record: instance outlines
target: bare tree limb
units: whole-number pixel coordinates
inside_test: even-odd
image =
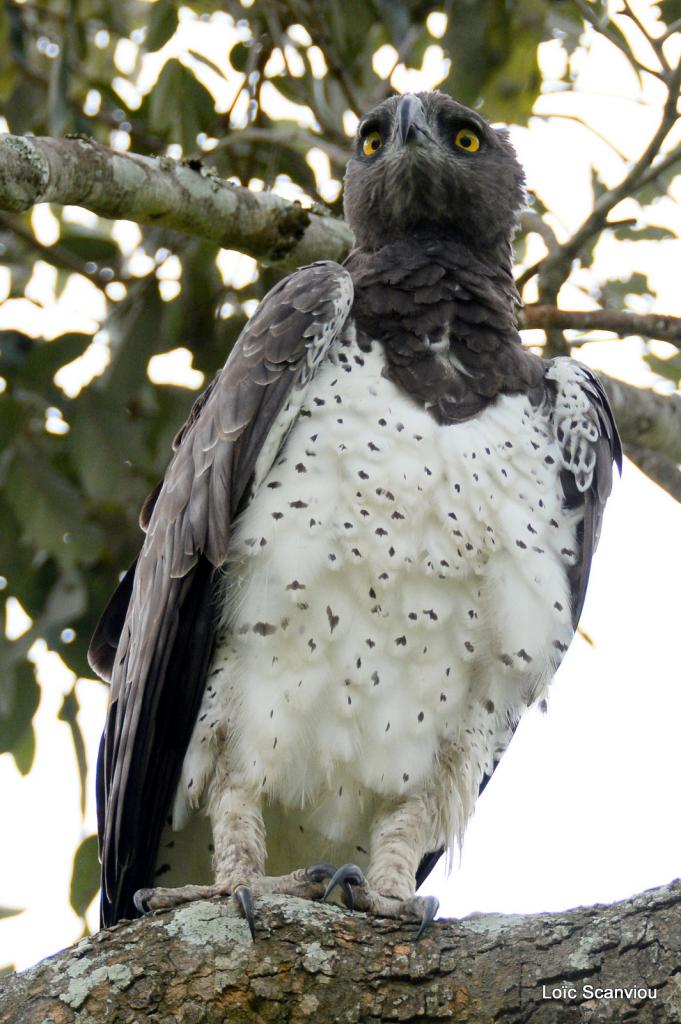
[[[646,174],[658,153],[662,144],[678,119],[677,106],[681,81],[681,63],[667,76],[668,92],[658,127],[642,155],[620,182],[614,187],[604,192],[595,202],[592,210],[584,222],[569,238],[523,274],[518,282],[519,288],[538,272],[540,279],[540,300],[545,303],[554,302],[560,288],[569,274],[572,261],[588,241],[606,226],[609,213],[622,199],[635,193],[651,176]],[[660,173],[659,164],[657,169],[653,168],[654,176]]]
[[[0,982],[0,1024],[131,1024],[135,1022],[302,1022],[334,1024],[339,1021],[413,1022],[462,1021],[472,1024],[571,1021],[634,1021],[640,1024],[681,1020],[681,990],[677,982],[681,953],[681,883],[674,883],[611,906],[582,908],[559,914],[528,916],[476,915],[467,919],[436,922],[417,944],[414,925],[367,918],[332,906],[273,896],[259,902],[256,942],[231,903],[200,902],[104,931],[22,973]]]
[[[627,455],[638,467],[645,474],[679,502],[681,502],[681,474],[678,463],[666,455],[646,448],[642,448],[632,445],[626,445],[625,450]]]
[[[20,213],[41,202],[80,205],[104,217],[134,220],[139,223],[166,227],[211,239],[224,247],[237,249],[260,260],[298,266],[321,258],[342,260],[352,244],[352,235],[345,222],[307,210],[271,193],[257,193],[238,187],[204,171],[199,165],[189,165],[163,157],[158,158],[117,152],[93,141],[79,138],[55,139],[0,135],[0,209]]]
[[[352,243],[352,234],[345,222],[304,209],[270,193],[257,193],[229,184],[198,167],[166,159],[120,153],[86,139],[25,138],[0,135],[0,208],[21,213],[40,201],[80,205],[104,217],[129,219],[144,224],[154,224],[215,240],[218,244],[243,251],[261,260],[277,261],[283,266],[296,266],[319,259],[343,260]],[[607,381],[625,443],[634,451],[645,449],[678,463],[681,459],[681,399],[675,396],[663,396],[614,381]],[[622,333],[642,333],[679,343],[679,319],[655,315],[648,317],[617,311],[560,311],[553,305],[540,305],[525,308],[523,326],[544,328],[549,334],[564,327],[599,327]],[[676,496],[677,488],[668,465],[664,473],[658,467],[657,480]]]
[[[552,328],[586,330],[603,330],[623,336],[638,335],[667,341],[681,348],[681,317],[653,314],[641,315],[622,310],[599,309],[584,311],[562,310],[553,305],[531,304],[524,307],[518,315],[521,328],[537,328],[548,329]]]

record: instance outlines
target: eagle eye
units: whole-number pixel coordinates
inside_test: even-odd
[[[369,133],[362,141],[362,150],[365,156],[371,157],[382,147],[383,143],[381,135],[378,131],[374,130]]]
[[[455,138],[455,145],[459,148],[470,153],[475,152],[480,148],[480,140],[477,134],[472,130],[468,128],[463,128],[458,131]]]

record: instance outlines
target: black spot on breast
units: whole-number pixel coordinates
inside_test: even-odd
[[[272,518],[276,520],[279,520],[283,518],[283,513],[279,512],[275,512],[271,513]]]
[[[302,590],[306,589],[306,585],[302,584],[297,579],[294,580],[286,586],[286,590]]]
[[[295,468],[298,473],[306,473],[307,471],[305,464],[302,463],[302,462],[298,462],[300,463],[296,464]]]
[[[326,610],[327,618],[329,622],[330,631],[332,634],[334,630],[339,622],[339,616],[333,614],[331,607],[327,605]]]
[[[397,646],[406,646],[407,642],[406,636],[403,635],[397,638],[394,641]]]
[[[272,481],[267,484],[267,487],[271,489],[275,489],[280,487],[282,486],[281,482],[277,481]]]
[[[299,499],[289,503],[289,507],[297,509],[302,509],[308,507],[308,503]]]
[[[277,627],[271,623],[261,622],[257,622],[253,627],[253,632],[261,636],[268,636],[276,632]]]

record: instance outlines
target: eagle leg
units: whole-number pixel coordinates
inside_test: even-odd
[[[416,938],[418,940],[435,917],[439,908],[439,902],[435,896],[421,897],[414,895],[403,898],[383,894],[370,886],[359,867],[353,864],[346,864],[337,870],[327,885],[324,894],[325,901],[337,886],[352,886],[351,902],[346,899],[347,906],[382,917],[395,918],[416,918],[420,923]]]

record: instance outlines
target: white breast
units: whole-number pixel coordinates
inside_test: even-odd
[[[227,567],[224,623],[200,714],[185,762],[176,807],[178,824],[189,802],[196,805],[222,743],[228,746],[231,771],[331,839],[349,840],[368,819],[377,799],[420,790],[437,768],[437,754],[443,740],[454,740],[470,761],[465,793],[451,793],[450,829],[460,831],[481,777],[508,736],[508,724],[548,683],[572,635],[566,568],[575,558],[574,522],[561,510],[560,455],[545,416],[521,396],[502,396],[472,422],[444,427],[383,376],[384,358],[378,344],[368,354],[346,341],[321,366],[286,442],[236,527],[232,559]]]

